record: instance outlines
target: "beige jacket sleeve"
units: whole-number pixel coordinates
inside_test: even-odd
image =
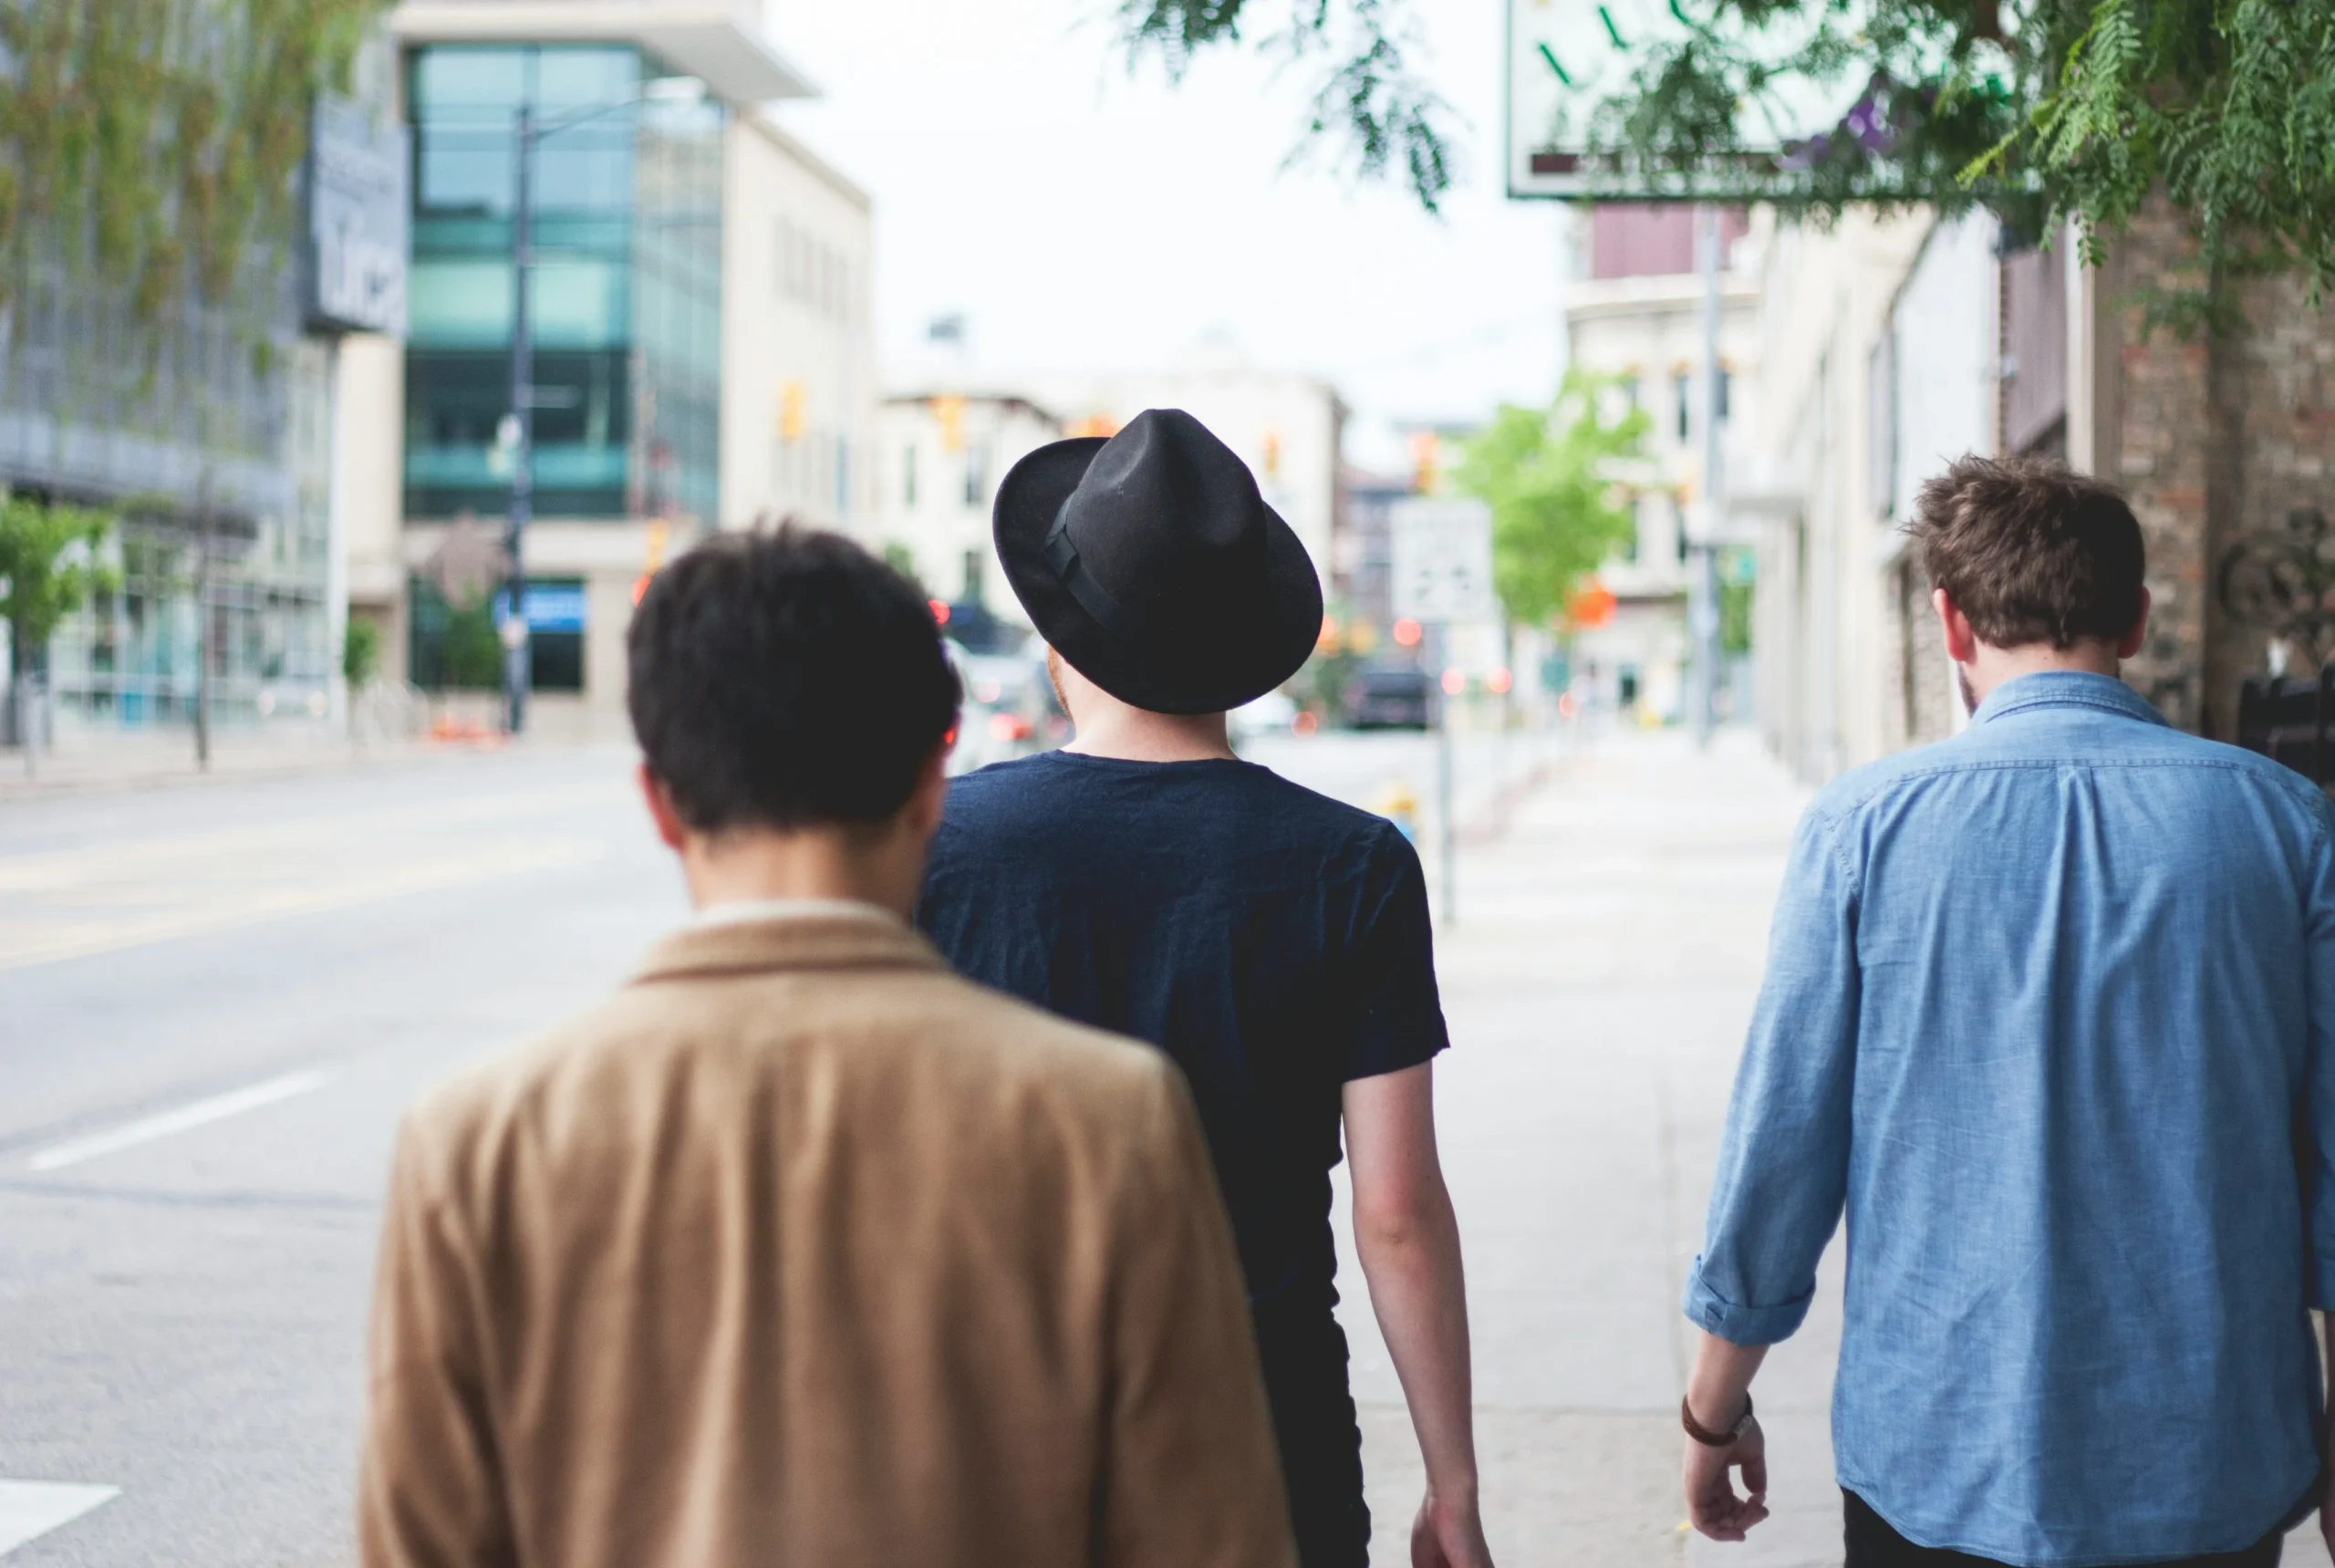
[[[1259,1366],[1242,1274],[1195,1111],[1180,1076],[1162,1059],[1142,1136],[1136,1140],[1113,1242],[1119,1262],[1112,1286],[1113,1387],[1097,1517],[1099,1562],[1116,1568],[1173,1564],[1179,1568],[1296,1568],[1282,1469]]]
[[[368,1404],[358,1490],[358,1534],[364,1568],[497,1568],[519,1561],[506,1511],[482,1355],[479,1275],[468,1239],[430,1179],[423,1139],[410,1117],[400,1134],[379,1256],[369,1337]]]

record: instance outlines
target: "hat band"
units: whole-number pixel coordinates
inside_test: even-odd
[[[1043,555],[1055,576],[1094,619],[1118,637],[1132,641],[1144,639],[1151,618],[1119,600],[1100,584],[1084,566],[1075,545],[1067,534],[1070,497],[1066,496],[1044,541]]]

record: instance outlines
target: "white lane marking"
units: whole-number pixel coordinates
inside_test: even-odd
[[[329,1075],[322,1070],[303,1070],[200,1100],[102,1132],[53,1145],[34,1153],[26,1163],[35,1173],[50,1171],[213,1122],[313,1091],[327,1082]]]
[[[36,1538],[71,1521],[119,1494],[118,1486],[0,1480],[0,1557]]]

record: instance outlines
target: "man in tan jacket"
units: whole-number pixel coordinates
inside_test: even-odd
[[[649,810],[700,909],[623,990],[536,1043],[439,1088],[407,1116],[395,1161],[377,1283],[359,1516],[368,1568],[535,1563],[568,1568],[1144,1563],[1292,1568],[1294,1554],[1240,1273],[1188,1093],[1166,1057],[962,982],[907,924],[939,809],[958,692],[921,598],[908,583],[839,537],[789,531],[715,538],[655,580],[630,631],[630,701]]]

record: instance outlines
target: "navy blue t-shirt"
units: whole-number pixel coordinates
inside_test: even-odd
[[[1146,1040],[1168,1052],[1188,1079],[1214,1160],[1258,1317],[1269,1385],[1281,1396],[1302,1361],[1320,1386],[1334,1354],[1334,1396],[1351,1432],[1343,1340],[1335,1326],[1330,1171],[1341,1157],[1341,1085],[1426,1062],[1448,1044],[1435,976],[1425,882],[1415,850],[1389,821],[1306,790],[1258,765],[1230,760],[1152,763],[1053,752],[985,768],[955,780],[931,853],[918,922],[962,974],[1072,1019]]]

